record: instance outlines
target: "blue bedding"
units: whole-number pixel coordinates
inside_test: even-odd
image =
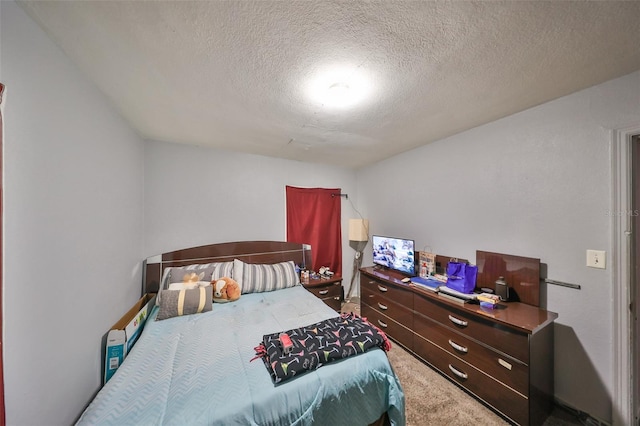
[[[125,361],[81,416],[77,425],[341,425],[368,425],[387,411],[392,425],[405,425],[404,394],[383,350],[378,348],[325,366],[275,386],[262,361],[248,362],[255,354],[254,348],[264,335],[317,322],[339,315],[302,287],[298,286],[273,292],[245,294],[235,303],[215,304],[211,312],[156,321],[157,307],[152,313],[139,340]]]

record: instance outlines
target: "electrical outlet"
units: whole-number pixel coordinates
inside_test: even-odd
[[[597,250],[587,250],[586,255],[586,266],[594,268],[605,269],[606,267],[606,252]]]

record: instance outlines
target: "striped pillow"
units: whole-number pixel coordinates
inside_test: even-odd
[[[233,279],[238,282],[241,288],[241,293],[247,293],[266,292],[296,286],[299,282],[299,278],[296,273],[294,261],[283,262],[274,264],[251,264],[235,259],[234,266]]]
[[[187,290],[162,290],[162,298],[156,320],[162,320],[178,316],[194,314],[210,311],[212,310],[212,287],[208,286]]]

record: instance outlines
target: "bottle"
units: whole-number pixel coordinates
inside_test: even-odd
[[[426,262],[424,262],[421,264],[420,273],[420,277],[426,278],[428,274]]]

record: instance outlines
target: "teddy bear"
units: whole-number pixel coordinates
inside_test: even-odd
[[[224,303],[240,299],[241,291],[239,284],[231,278],[224,277],[212,281],[211,284],[213,287],[213,302]]]

